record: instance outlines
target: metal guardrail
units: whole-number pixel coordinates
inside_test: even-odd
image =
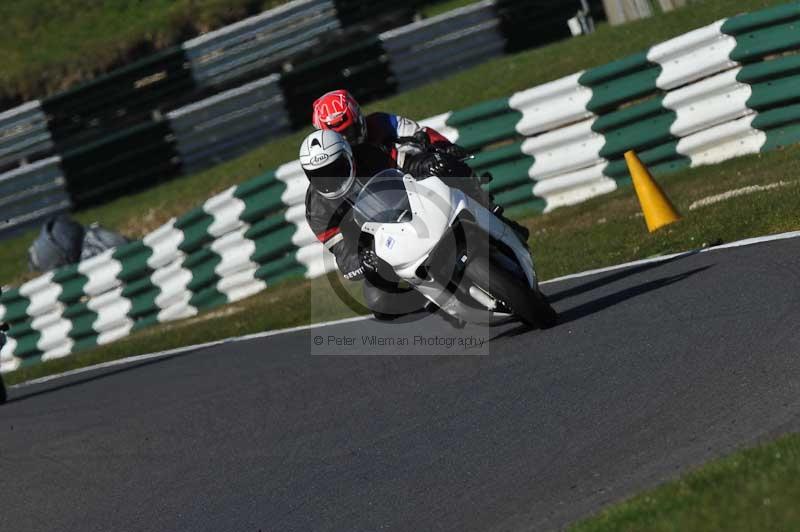
[[[41,157],[52,150],[53,146],[52,138],[48,129],[46,117],[42,111],[39,100],[29,102],[4,112],[0,113],[0,172]]]
[[[58,152],[72,203],[77,209],[106,201],[151,184],[231,158],[269,138],[306,125],[310,118],[310,103],[323,91],[346,87],[364,104],[501,54],[507,47],[499,5],[508,0],[487,0],[379,34],[381,30],[409,20],[416,4],[395,5],[388,0],[377,3],[360,0],[296,0],[149,56],[66,91],[0,114],[0,173]],[[503,8],[512,15],[525,7],[524,3]],[[171,130],[161,119],[168,113]],[[280,78],[263,78],[281,71]],[[253,82],[244,87],[232,88],[243,82]],[[230,89],[220,96],[212,93]]]
[[[499,20],[494,8],[495,0],[485,0],[425,20],[382,33],[380,38],[390,58],[390,67],[397,80],[399,90],[405,90],[433,79],[441,77],[454,71],[472,66],[492,57],[502,55],[506,42],[499,30]]]
[[[56,156],[25,165],[0,175],[0,237],[9,236],[33,225],[50,216],[69,210],[73,206],[65,188],[65,181],[60,166],[60,158]]]
[[[280,76],[275,74],[181,108],[167,114],[185,172],[192,172],[232,158],[273,137],[290,130],[290,126],[279,81]]]
[[[578,202],[615,189],[625,179],[621,152],[632,147],[653,170],[663,171],[716,162],[800,142],[800,55],[782,53],[800,50],[800,38],[794,28],[800,18],[799,2],[725,20],[667,41],[638,54],[499,99],[431,118],[429,122],[451,138],[479,153],[470,163],[479,171],[490,170],[495,177],[488,187],[511,214],[516,209],[547,209]],[[308,183],[295,160],[210,198],[203,205],[170,222],[142,239],[69,267],[43,275],[0,295],[0,320],[10,323],[9,342],[0,352],[0,371],[9,371],[120,338],[148,325],[180,318],[243,298],[289,276],[317,276],[335,267],[305,221],[303,200]],[[218,106],[225,111],[225,97],[197,107],[195,113]]]
[[[40,101],[36,100],[0,113],[0,239],[11,236],[31,226],[52,215],[69,210],[72,206],[66,187],[59,157],[42,158],[52,153],[54,145]]]
[[[254,72],[263,74],[274,72],[279,69],[283,61],[319,43],[318,36],[341,28],[332,0],[297,0],[185,42],[183,47],[190,60],[193,75],[197,83],[202,86],[218,85]]]

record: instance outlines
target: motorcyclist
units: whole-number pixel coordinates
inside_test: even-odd
[[[364,280],[363,290],[365,302],[377,319],[388,320],[422,309],[427,301],[421,294],[410,287],[404,287],[398,282],[388,281],[377,275],[378,259],[371,250],[359,250],[358,244],[360,229],[353,219],[352,202],[363,185],[362,179],[367,179],[383,170],[396,167],[395,161],[385,152],[373,145],[364,143],[352,147],[342,135],[332,130],[318,130],[306,137],[300,146],[299,159],[310,184],[305,197],[306,218],[317,239],[335,256],[338,269],[346,279],[353,281]]]
[[[343,135],[352,146],[368,143],[379,147],[385,151],[402,166],[404,165],[402,145],[398,151],[397,140],[409,138],[422,133],[422,138],[442,152],[447,152],[454,156],[463,158],[468,154],[463,148],[451,143],[448,139],[433,129],[421,126],[416,122],[408,118],[388,113],[378,112],[365,116],[355,98],[347,90],[335,90],[325,94],[313,102],[313,113],[312,122],[315,128],[333,130]]]
[[[355,98],[346,90],[337,90],[326,93],[313,103],[313,125],[320,130],[331,130],[342,134],[353,147],[369,144],[379,148],[396,161],[397,166],[415,177],[424,177],[435,175],[443,179],[448,185],[462,190],[513,228],[523,243],[527,243],[529,233],[527,228],[503,216],[503,209],[494,203],[492,196],[481,187],[471,168],[463,160],[468,157],[468,152],[431,128],[421,126],[413,120],[399,115],[377,112],[365,116]]]

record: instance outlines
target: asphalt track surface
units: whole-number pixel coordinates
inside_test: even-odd
[[[467,328],[463,336],[491,334],[488,348],[471,348],[475,356],[314,356],[314,336],[446,336],[453,332],[436,316],[388,328],[369,320],[221,345],[169,358],[83,374],[11,390],[11,401],[0,409],[0,529],[17,531],[301,531],[446,530],[459,531],[540,530],[560,528],[617,500],[668,479],[715,456],[797,428],[800,424],[800,238],[687,256],[545,285],[565,323],[546,331],[525,331],[513,324],[487,331]]]

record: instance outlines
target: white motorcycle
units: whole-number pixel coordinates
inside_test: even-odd
[[[418,180],[394,168],[375,175],[361,189],[353,205],[354,220],[361,229],[360,248],[373,250],[379,261],[378,275],[385,279],[405,281],[422,294],[437,308],[451,316],[455,324],[461,325],[465,322],[487,324],[516,317],[529,326],[547,328],[556,324],[558,316],[539,289],[531,254],[509,226],[459,189],[450,187],[436,176]]]

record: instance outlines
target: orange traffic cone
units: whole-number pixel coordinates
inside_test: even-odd
[[[633,150],[624,153],[625,159],[632,178],[633,184],[641,206],[649,232],[653,232],[662,227],[679,220],[681,217],[663,191],[655,181],[649,171],[639,159]]]

